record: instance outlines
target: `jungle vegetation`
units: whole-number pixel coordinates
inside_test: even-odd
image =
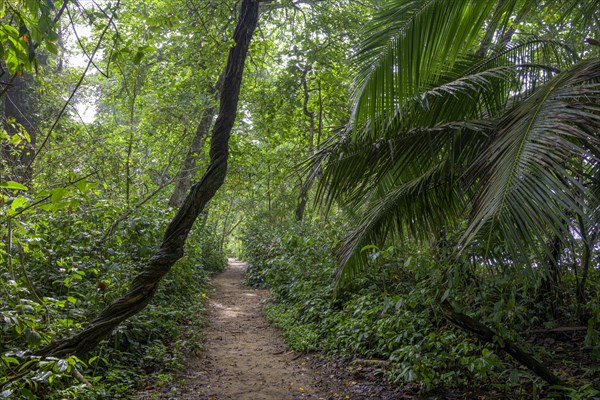
[[[218,0],[2,0],[0,14],[0,399],[126,398],[142,387],[171,387],[187,353],[202,349],[200,336],[207,277],[225,267],[227,255],[248,261],[247,284],[271,288],[271,301],[264,310],[270,322],[281,329],[288,346],[298,351],[317,351],[346,360],[371,360],[381,365],[380,377],[424,395],[449,389],[503,398],[597,398],[600,394],[600,211],[600,2],[596,0]]]

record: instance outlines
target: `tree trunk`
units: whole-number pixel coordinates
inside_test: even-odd
[[[516,32],[516,27],[528,14],[531,8],[529,3],[519,10],[510,9],[511,14],[517,14],[512,26],[507,27],[505,31],[501,32],[496,31],[496,25],[490,21],[490,23],[486,31],[478,49],[475,54],[480,57],[485,57],[492,44],[495,35],[499,35],[499,39],[496,44],[505,46],[509,43]],[[505,0],[498,0],[492,19],[497,19],[501,18],[501,12],[506,10],[502,10]]]
[[[198,169],[197,164],[199,159],[199,155],[204,145],[211,128],[212,122],[216,113],[216,108],[211,102],[204,110],[199,124],[196,131],[185,159],[175,179],[175,186],[168,203],[172,207],[181,207],[184,201],[192,179]],[[210,89],[216,99],[218,98],[222,83],[223,76],[222,74],[216,86]]]
[[[546,269],[542,278],[538,291],[537,302],[541,304],[545,304],[554,319],[557,319],[557,307],[561,299],[558,288],[561,274],[559,261],[563,248],[562,242],[558,236],[555,236],[548,245],[548,254],[546,260]]]
[[[0,89],[7,89],[2,97],[4,104],[4,123],[6,131],[11,135],[18,133],[20,126],[26,131],[30,138],[29,143],[23,140],[19,145],[15,146],[7,144],[2,144],[2,156],[8,168],[9,180],[21,182],[26,182],[32,177],[32,170],[29,164],[35,151],[36,137],[35,125],[31,122],[32,114],[32,103],[34,100],[31,92],[34,85],[34,80],[32,76],[26,73],[22,76],[16,75],[10,78],[8,73],[4,73],[2,83]],[[14,119],[14,123],[8,124],[9,119]]]
[[[229,138],[236,116],[240,89],[245,61],[252,36],[258,22],[259,2],[254,0],[242,0],[240,15],[233,37],[235,44],[229,51],[220,103],[220,112],[212,132],[210,155],[210,164],[201,180],[192,186],[183,204],[167,227],[162,244],[154,256],[148,261],[143,270],[132,282],[129,291],[106,307],[88,326],[74,336],[52,343],[39,351],[39,355],[46,357],[64,357],[72,354],[81,355],[94,348],[104,339],[122,322],[142,310],[152,298],[163,276],[169,271],[173,264],[183,256],[183,247],[194,222],[224,181],[226,173],[229,148]]]
[[[488,50],[492,43],[495,32],[495,28],[494,24],[490,24],[486,30],[484,36],[476,53],[477,57],[485,57]],[[497,13],[498,14],[501,10],[503,4],[505,0],[498,0],[494,13],[494,17],[498,17]]]
[[[307,75],[311,70],[311,66],[307,63],[302,72],[301,81],[303,88],[304,95],[303,108],[303,114],[309,118],[309,156],[312,157],[315,155],[315,112],[308,109],[308,105],[310,94],[308,86]],[[303,220],[309,195],[310,190],[314,181],[311,175],[314,175],[314,170],[313,173],[306,177],[305,181],[302,183],[295,212],[296,221],[300,222]],[[319,115],[318,136],[317,145],[320,139],[322,128],[322,101],[320,91],[320,83],[319,86]]]
[[[36,85],[34,76],[30,73],[16,73],[11,77],[4,62],[0,62],[0,99],[2,103],[4,113],[2,122],[9,134],[16,134],[20,124],[29,136],[29,141],[22,141],[18,146],[14,146],[1,144],[0,150],[2,159],[6,162],[9,172],[8,179],[26,183],[32,179],[33,169],[31,164],[35,156],[37,133],[37,122],[33,113],[37,97],[34,92]],[[68,6],[69,0],[64,0],[52,20],[53,25],[57,23]],[[41,64],[45,66],[47,57],[44,53],[39,53],[35,56]],[[16,128],[8,124],[8,118],[14,118],[17,126]],[[57,30],[59,43],[63,40],[59,29]]]
[[[583,219],[580,215],[577,215],[577,219],[579,227],[579,232],[582,240],[583,248],[581,256],[580,268],[575,268],[576,274],[579,269],[581,273],[580,277],[576,275],[576,297],[578,304],[580,307],[584,305],[586,301],[585,289],[589,273],[593,252],[599,231],[596,229],[592,229],[592,231],[588,232],[586,225]],[[577,263],[576,259],[573,263]]]
[[[500,337],[498,334],[488,327],[465,314],[457,312],[446,300],[441,305],[444,316],[452,323],[462,329],[477,336],[478,339],[493,346],[493,347],[506,352],[519,362],[551,385],[561,385],[562,381],[549,369],[531,355],[523,350],[515,344],[508,340]]]

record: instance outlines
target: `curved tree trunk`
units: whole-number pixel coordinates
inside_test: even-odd
[[[238,101],[245,61],[252,36],[258,22],[259,1],[253,0],[243,0],[239,19],[234,34],[235,47],[230,48],[220,102],[220,112],[213,129],[210,152],[210,164],[201,180],[193,185],[183,204],[167,228],[162,244],[154,256],[148,261],[143,270],[131,283],[129,291],[106,307],[86,328],[73,336],[53,343],[40,350],[39,355],[43,356],[64,357],[72,354],[81,355],[97,346],[104,339],[122,322],[142,310],[152,298],[163,276],[169,271],[173,264],[183,256],[183,247],[195,220],[224,181],[227,169],[230,133],[236,117]]]

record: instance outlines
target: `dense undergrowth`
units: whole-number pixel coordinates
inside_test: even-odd
[[[182,356],[197,346],[197,328],[201,323],[202,309],[206,295],[205,285],[208,274],[225,267],[226,260],[216,243],[202,229],[197,229],[189,240],[185,256],[164,279],[154,299],[144,311],[124,323],[98,348],[83,358],[49,359],[35,365],[34,352],[55,338],[63,336],[77,329],[117,296],[125,291],[128,283],[158,244],[170,213],[159,207],[148,207],[143,212],[114,225],[114,231],[105,237],[105,233],[120,216],[118,208],[106,201],[81,201],[80,205],[65,207],[49,214],[31,215],[19,221],[13,233],[12,248],[8,249],[6,240],[0,249],[0,256],[4,265],[0,282],[0,398],[21,399],[101,399],[134,397],[139,390],[170,391],[176,372],[182,367]]]
[[[245,231],[245,255],[249,263],[247,274],[248,284],[271,288],[272,302],[264,308],[268,320],[283,331],[284,338],[292,349],[305,352],[317,350],[349,359],[358,359],[381,368],[380,372],[391,382],[412,386],[422,393],[457,388],[471,392],[486,392],[491,396],[529,398],[571,396],[575,398],[594,398],[599,395],[597,384],[600,343],[593,327],[598,320],[597,302],[591,301],[588,310],[590,329],[582,332],[581,342],[562,343],[557,340],[555,347],[539,345],[556,342],[549,337],[537,338],[532,331],[576,323],[577,313],[568,276],[563,277],[561,299],[552,302],[556,317],[552,316],[546,303],[539,298],[540,278],[528,270],[483,268],[444,254],[444,244],[433,245],[428,250],[406,243],[381,250],[373,246],[362,250],[369,252],[369,270],[336,292],[332,283],[335,277],[335,247],[343,228],[330,225],[306,224],[266,230],[256,223]],[[438,304],[442,298],[448,298],[456,307],[497,331],[496,341],[513,340],[555,369],[570,387],[549,387],[507,355],[481,343],[446,320]],[[599,293],[597,285],[590,290],[597,301]],[[573,349],[584,354],[568,354]]]

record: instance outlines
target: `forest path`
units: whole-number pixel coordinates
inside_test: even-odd
[[[211,279],[212,294],[210,294],[206,317],[209,322],[203,331],[205,349],[199,356],[189,359],[181,399],[235,400],[327,399],[332,395],[318,394],[320,383],[324,379],[311,369],[308,359],[299,358],[297,354],[287,350],[280,333],[269,325],[262,314],[263,301],[268,297],[268,291],[249,287],[242,284],[246,263],[230,260],[228,268]]]

